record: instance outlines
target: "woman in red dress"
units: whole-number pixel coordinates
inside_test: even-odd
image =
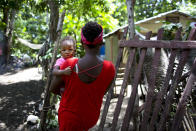
[[[103,41],[103,30],[101,26],[95,22],[89,22],[81,29],[81,42],[85,50],[85,55],[79,59],[75,58],[71,58],[66,61],[59,69],[64,69],[69,66],[71,67],[72,71],[71,76],[55,77],[51,85],[51,91],[54,93],[59,94],[58,84],[60,84],[62,80],[65,82],[65,91],[62,96],[58,113],[59,123],[59,127],[60,131],[86,131],[91,128],[97,123],[100,113],[100,111],[104,94],[106,93],[111,83],[114,78],[115,73],[115,69],[113,65],[110,61],[102,60],[98,55],[100,47]]]

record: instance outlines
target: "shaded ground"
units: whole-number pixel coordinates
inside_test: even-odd
[[[10,131],[14,131],[19,130],[17,131],[23,130],[24,124],[26,121],[28,115],[31,114],[39,116],[40,113],[38,109],[39,105],[41,102],[41,94],[43,91],[44,87],[44,83],[41,79],[41,74],[39,73],[37,68],[28,68],[30,69],[21,70],[17,72],[13,73],[8,73],[1,75],[0,76],[0,131],[6,131],[6,130]]]

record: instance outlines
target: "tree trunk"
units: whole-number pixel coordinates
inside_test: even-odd
[[[57,32],[56,34],[58,24],[59,16],[59,7],[57,3],[55,2],[57,1],[49,0],[48,2],[50,9],[50,16],[49,31],[49,36],[50,40],[52,43],[56,41],[57,37]]]
[[[46,53],[51,46],[51,44],[52,44],[56,41],[57,37],[57,28],[59,17],[59,9],[58,11],[59,7],[57,3],[55,2],[57,1],[50,0],[48,0],[48,4],[50,9],[50,15],[49,30],[49,41],[45,41],[47,42],[42,46],[44,47],[40,49],[39,56],[43,56],[47,54]],[[43,59],[41,63],[43,71],[42,77],[47,77],[49,73],[48,71],[49,67],[49,62],[50,64],[51,59]],[[41,54],[43,55],[40,55]]]
[[[0,73],[1,71],[4,67],[5,67],[7,63],[6,64],[7,50],[7,38],[4,33],[5,32],[0,31],[1,38],[0,43]]]
[[[9,12],[9,8],[3,8],[3,16],[2,23],[3,21],[6,25],[6,29],[5,27],[4,32],[6,35],[8,24]]]
[[[7,64],[8,50],[8,39],[6,35],[6,34],[8,27],[9,13],[9,8],[3,8],[3,16],[2,23],[3,21],[6,25],[6,26],[3,31],[4,41],[4,43],[2,47],[2,57],[1,55],[2,58],[1,65]]]
[[[6,60],[8,61],[6,62],[9,62],[9,58],[11,53],[10,50],[10,49],[12,45],[12,38],[13,34],[14,24],[16,14],[16,10],[14,9],[13,8],[10,14],[10,20],[8,25],[10,26],[7,28],[6,34],[8,41],[7,45],[8,44],[7,56]]]
[[[130,40],[134,38],[135,32],[134,17],[134,8],[135,0],[126,0],[127,9],[128,15],[128,24],[129,34],[129,38]],[[135,131],[139,130],[139,122],[138,113],[139,105],[139,101],[138,92],[136,95],[134,110],[133,123],[133,130]],[[134,66],[137,65],[135,62]],[[131,75],[132,73],[134,71],[131,71]],[[131,77],[130,79],[132,79]],[[135,61],[136,63],[136,60]]]
[[[52,78],[52,76],[51,72],[56,59],[57,52],[57,48],[58,49],[61,36],[62,30],[63,22],[65,15],[65,10],[64,10],[61,15],[61,16],[58,21],[59,21],[58,24],[57,30],[56,32],[57,36],[56,34],[57,39],[55,43],[54,51],[53,52],[53,56],[51,61],[49,70],[50,70],[47,80],[46,86],[45,89],[45,95],[43,109],[41,113],[41,117],[40,128],[41,131],[46,131],[46,122],[48,110],[50,106],[50,94],[49,90]]]
[[[134,6],[135,0],[126,0],[127,7],[128,17],[128,28],[130,32],[129,33],[130,37],[129,35],[130,39],[132,39],[134,38],[135,31],[134,18]]]
[[[9,61],[10,51],[12,39],[13,30],[14,26],[13,27],[16,13],[16,10],[15,9],[11,9],[11,13],[9,8],[3,8],[3,16],[2,23],[3,21],[6,25],[6,27],[4,29],[4,35],[6,36],[6,40],[7,42],[5,47],[6,47],[4,51],[5,53],[4,52],[5,58],[5,63],[3,64],[7,64]]]

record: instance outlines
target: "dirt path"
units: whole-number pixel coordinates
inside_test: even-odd
[[[26,121],[28,115],[30,114],[39,115],[39,112],[36,111],[41,101],[41,97],[40,97],[44,87],[44,83],[41,79],[41,75],[38,70],[37,68],[29,68],[27,69],[21,70],[17,72],[13,73],[8,73],[1,75],[0,76],[0,131],[7,131],[5,130],[12,131],[19,131],[23,129],[24,124]]]
[[[40,103],[41,103],[41,94],[43,90],[45,84],[44,83],[41,79],[41,75],[38,70],[37,68],[31,68],[27,69],[21,70],[20,71],[13,73],[8,73],[1,75],[0,76],[0,131],[23,131],[25,128],[27,116],[30,114],[40,116],[40,112],[38,112],[38,108]],[[113,116],[113,114],[117,101],[117,99],[113,99],[109,108],[108,115],[106,121],[106,126],[103,131],[109,131],[110,129],[111,124]],[[119,126],[122,121],[122,115],[123,117],[125,111],[125,107],[123,106],[122,109],[118,124]],[[89,131],[95,131],[99,128],[98,127],[100,120],[99,120],[97,124]],[[126,100],[122,103],[124,104],[122,105],[127,105],[127,100],[129,100],[125,97]],[[103,104],[104,106],[106,96],[103,100]],[[102,105],[102,109],[103,111],[103,107]]]

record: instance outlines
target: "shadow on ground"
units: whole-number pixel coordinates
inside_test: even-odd
[[[44,88],[44,81],[41,80],[37,81],[33,80],[31,81],[26,82],[22,82],[6,85],[1,85],[0,83],[0,131],[8,130],[10,131],[15,130],[19,130],[19,128],[23,125],[26,120],[28,115],[31,114],[38,115],[41,113],[36,111],[38,107],[41,102],[41,93],[43,92]]]

